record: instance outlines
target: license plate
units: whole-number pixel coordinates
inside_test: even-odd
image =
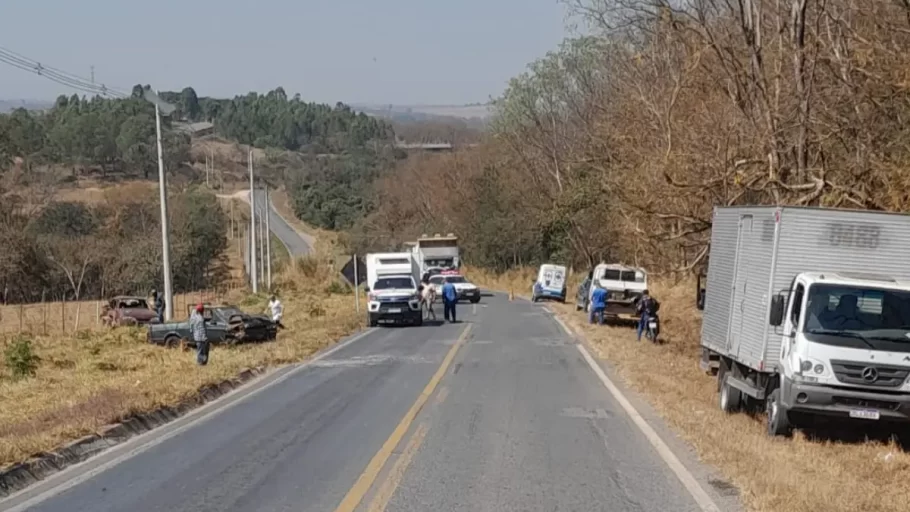
[[[388,311],[390,313],[401,313],[401,308],[389,308]]]
[[[877,420],[881,417],[879,411],[875,410],[850,410],[848,415],[852,418],[855,418],[873,420]]]
[[[657,326],[657,323],[655,322],[650,322],[649,325],[650,328],[656,330]]]

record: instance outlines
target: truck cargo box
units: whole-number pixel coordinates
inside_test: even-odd
[[[779,293],[789,291],[793,279],[801,272],[859,273],[884,276],[899,280],[910,280],[910,215],[869,211],[795,207],[753,206],[749,207],[716,207],[714,213],[701,342],[703,347],[760,371],[771,372],[777,368],[783,333],[781,328],[769,326],[771,298]]]

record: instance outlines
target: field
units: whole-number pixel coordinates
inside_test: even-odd
[[[630,328],[591,326],[582,313],[575,312],[573,293],[577,285],[577,277],[570,280],[568,304],[551,306],[573,330],[584,334],[600,357],[610,362],[624,381],[649,401],[671,426],[695,447],[701,459],[720,468],[740,490],[746,504],[753,510],[802,512],[819,511],[906,511],[910,494],[910,455],[891,442],[851,441],[855,434],[838,433],[827,440],[811,439],[799,431],[792,439],[771,439],[765,434],[763,416],[753,417],[745,414],[725,415],[717,404],[716,380],[700,371],[697,364],[699,354],[700,314],[694,307],[695,284],[688,280],[677,283],[658,281],[652,285],[655,296],[662,302],[661,317],[667,343],[659,346],[644,342],[636,343],[634,330]],[[516,295],[528,295],[535,271],[526,269],[497,276],[474,270],[470,275],[479,283],[492,289],[515,290]]]

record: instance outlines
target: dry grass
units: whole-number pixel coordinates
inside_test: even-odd
[[[276,342],[235,347],[213,347],[209,366],[197,367],[192,352],[153,346],[146,343],[143,329],[121,328],[95,333],[85,331],[70,335],[34,336],[35,351],[41,359],[36,377],[14,380],[5,367],[0,371],[0,465],[22,460],[36,453],[48,450],[131,414],[178,402],[194,393],[199,387],[234,376],[243,368],[301,361],[316,351],[357,330],[363,318],[355,313],[352,294],[331,294],[334,278],[330,254],[301,259],[288,266],[274,281],[285,304],[285,326]],[[250,296],[239,289],[229,293],[225,300],[251,312],[265,311],[266,295]],[[190,296],[179,302],[191,304],[199,298]]]
[[[600,357],[610,362],[625,382],[648,399],[665,420],[693,445],[704,461],[720,468],[741,490],[745,502],[752,510],[801,512],[828,511],[906,511],[910,491],[910,456],[895,445],[880,442],[814,441],[799,432],[791,439],[771,439],[765,433],[763,419],[742,414],[724,415],[717,404],[716,381],[699,370],[700,313],[694,308],[695,286],[691,280],[676,284],[657,280],[651,285],[662,304],[661,316],[667,343],[658,347],[644,341],[636,344],[634,330],[629,328],[591,326],[581,313],[575,312],[573,300],[565,305],[554,304],[553,308],[575,330],[584,334]],[[492,289],[507,290],[511,285],[518,293],[519,285],[529,290],[533,270],[519,270],[500,277],[477,271],[471,274],[479,283]]]

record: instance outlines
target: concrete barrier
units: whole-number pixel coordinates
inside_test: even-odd
[[[204,404],[220,397],[245,384],[266,371],[264,367],[243,370],[235,377],[216,384],[203,386],[191,397],[173,406],[164,406],[145,413],[133,415],[118,423],[102,426],[97,432],[62,445],[54,451],[36,454],[24,462],[13,464],[0,470],[0,497],[6,497],[35,483],[69,466],[86,460],[137,435],[144,433],[175,420],[190,411]]]

